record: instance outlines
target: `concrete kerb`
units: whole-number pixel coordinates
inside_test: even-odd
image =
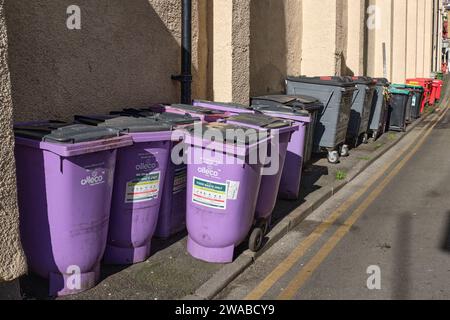
[[[192,295],[184,298],[182,300],[202,299],[212,299],[268,250],[279,240],[291,230],[298,226],[302,222],[314,211],[354,179],[384,154],[396,145],[421,123],[427,119],[433,113],[429,113],[417,120],[408,127],[406,132],[402,134],[397,138],[376,151],[369,161],[362,161],[347,174],[347,179],[336,182],[330,186],[317,191],[310,197],[308,202],[300,206],[289,214],[279,223],[275,226],[267,236],[265,245],[259,252],[255,253],[248,250],[244,251],[234,262],[225,266],[215,274]],[[447,99],[442,100],[447,102]]]

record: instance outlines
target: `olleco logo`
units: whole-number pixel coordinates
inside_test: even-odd
[[[150,171],[156,168],[156,163],[142,163],[138,165],[136,165],[136,170],[148,170]]]
[[[214,177],[218,177],[219,176],[219,172],[217,171],[215,171],[211,169],[209,169],[205,167],[199,167],[198,170],[198,172],[206,175]]]
[[[84,186],[88,185],[91,186],[103,183],[104,182],[104,178],[103,175],[98,175],[98,174],[95,170],[91,175],[86,177],[86,178],[81,180],[81,185]]]

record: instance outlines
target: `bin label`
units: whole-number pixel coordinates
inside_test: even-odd
[[[416,105],[417,98],[418,97],[414,96],[412,98],[412,107],[415,107]]]
[[[152,200],[157,199],[159,195],[160,185],[160,172],[151,172],[153,173],[143,174],[138,176],[133,181],[127,182],[126,188],[126,192],[125,203],[138,203]]]
[[[210,208],[222,210],[226,210],[228,191],[228,185],[220,183],[213,182],[195,177],[194,176],[193,186],[192,201],[197,204]]]
[[[227,181],[228,188],[228,192],[227,196],[229,200],[237,200],[239,191],[240,183],[241,182],[235,181]]]
[[[187,178],[187,170],[186,166],[181,168],[177,168],[175,171],[174,180],[173,190],[173,194],[177,194],[186,190]]]

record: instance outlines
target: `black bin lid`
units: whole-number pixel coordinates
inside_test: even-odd
[[[50,143],[69,144],[73,144],[87,142],[111,138],[119,136],[120,134],[119,130],[111,128],[106,128],[98,127],[82,124],[71,124],[59,121],[42,121],[44,122],[39,122],[24,124],[19,124],[14,126],[14,131],[16,136]]]
[[[191,105],[181,104],[172,104],[171,106],[178,109],[187,111],[188,112],[192,112],[200,114],[213,115],[221,115],[225,114],[224,112],[216,110],[205,108],[200,107]]]
[[[139,109],[131,108],[127,108],[120,111],[112,111],[111,110],[110,115],[119,116],[127,116],[139,118],[150,117],[157,115],[157,113],[148,109]]]
[[[279,129],[292,126],[294,122],[287,120],[273,117],[262,114],[241,114],[227,118],[227,121],[231,121],[259,127],[270,130],[271,129]]]
[[[150,118],[139,118],[127,116],[115,116],[109,115],[107,116],[102,115],[98,116],[75,116],[76,121],[84,124],[101,126],[102,127],[108,127],[113,128],[119,130],[123,132],[131,133],[148,132],[153,132],[168,131],[172,130],[172,126],[170,124],[163,122]]]
[[[289,81],[305,83],[311,84],[322,85],[342,87],[351,87],[355,85],[355,83],[348,77],[329,76],[315,77],[310,77],[302,76],[298,77],[288,76],[287,79]]]
[[[268,133],[264,131],[257,131],[258,134],[254,134],[255,132],[249,131],[248,127],[224,123],[209,123],[207,124],[202,124],[202,130],[198,130],[198,126],[190,126],[185,129],[189,134],[197,137],[204,138],[204,134],[207,130],[211,130],[211,129],[220,131],[221,135],[217,136],[214,141],[217,142],[232,144],[251,145],[257,143],[262,140],[268,138]],[[235,136],[227,134],[228,129],[234,131],[238,130],[245,133],[245,137],[237,133]]]

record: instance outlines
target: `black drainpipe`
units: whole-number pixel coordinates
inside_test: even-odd
[[[175,80],[180,81],[181,85],[181,103],[186,104],[191,104],[192,102],[191,92],[192,76],[192,31],[192,0],[182,0],[182,41],[181,64],[181,74],[172,76],[172,79]]]

